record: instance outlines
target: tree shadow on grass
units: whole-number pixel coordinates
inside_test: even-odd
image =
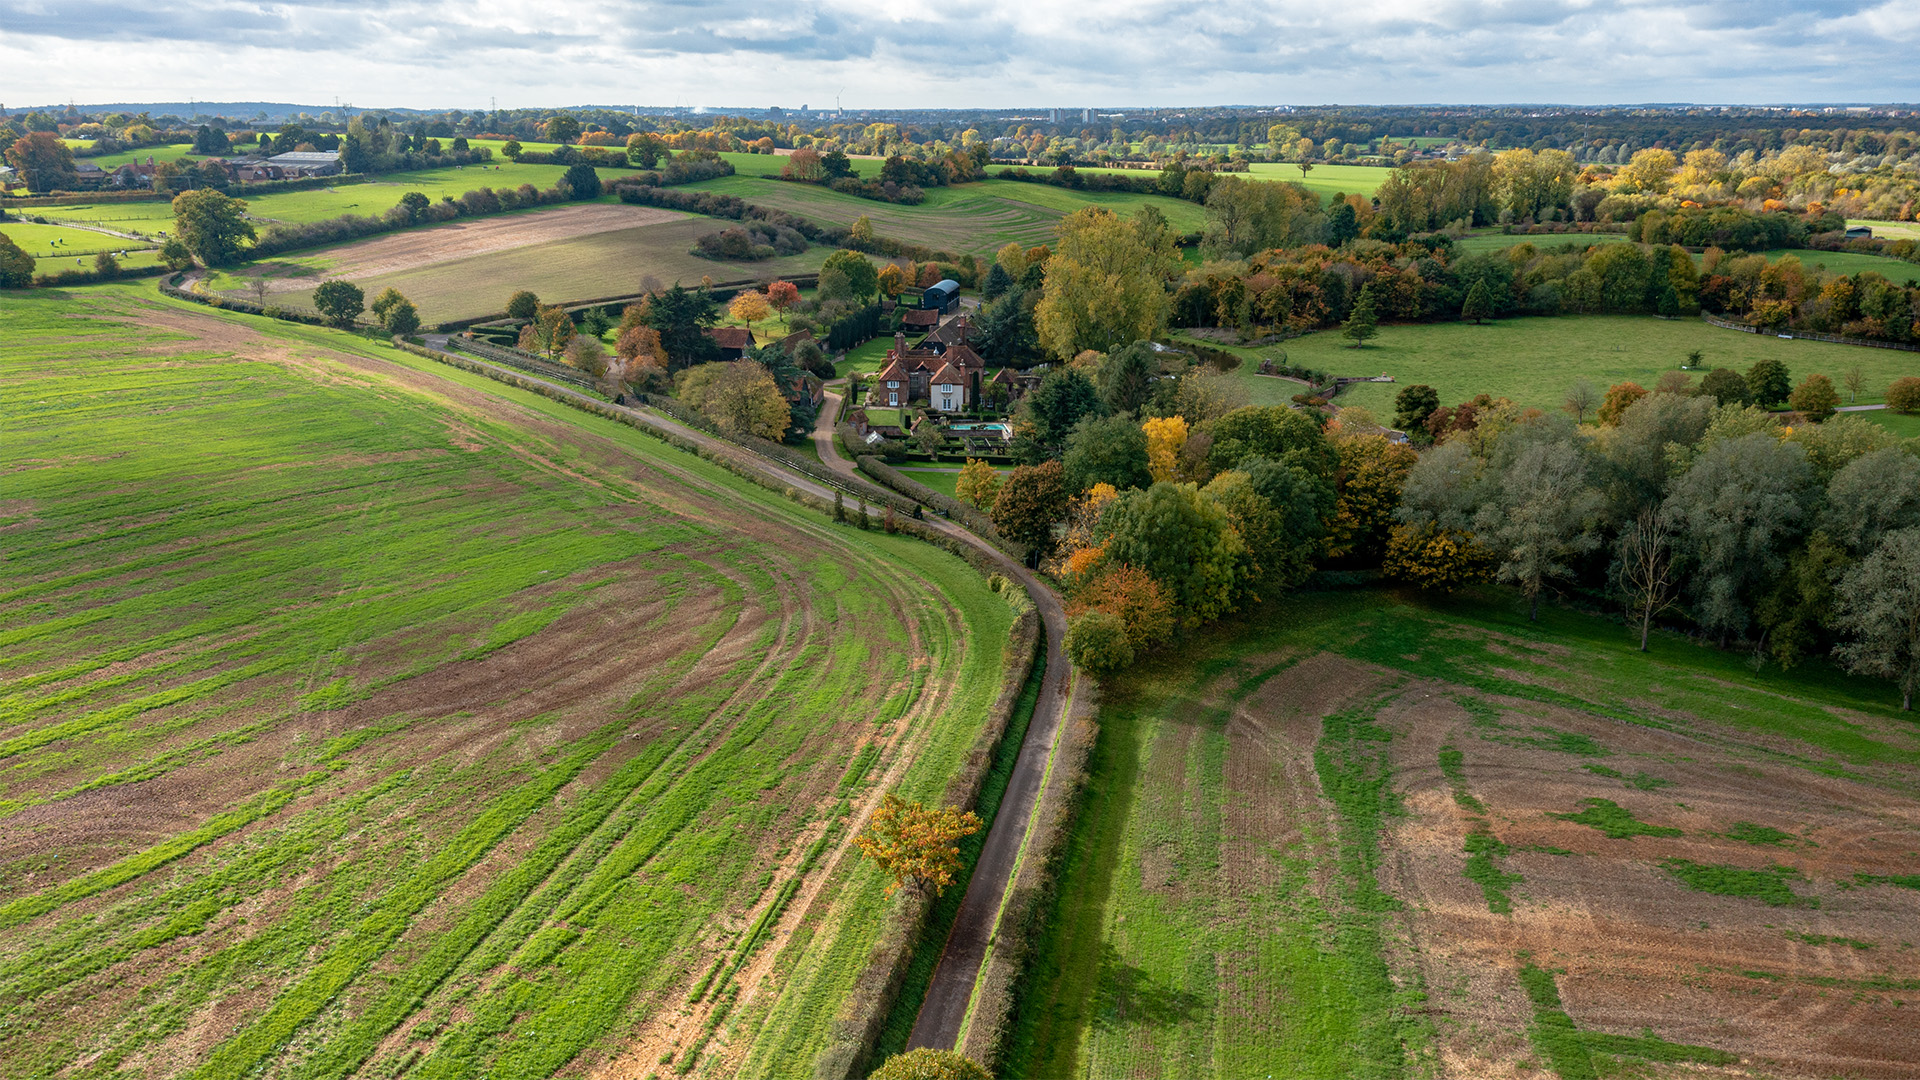
[[[1121,958],[1111,942],[1104,942],[1098,977],[1091,1002],[1094,1027],[1104,1031],[1111,1031],[1133,1026],[1164,1027],[1180,1025],[1197,1019],[1207,1003],[1201,996],[1156,980],[1142,968],[1127,963]]]

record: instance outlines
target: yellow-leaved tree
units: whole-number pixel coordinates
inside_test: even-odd
[[[791,410],[767,368],[755,360],[700,364],[680,372],[675,381],[676,396],[711,419],[724,433],[733,436],[750,435],[769,440],[779,440],[791,423]]]
[[[729,305],[729,312],[732,317],[748,324],[759,322],[768,318],[771,312],[771,307],[766,294],[750,290],[737,294]]]
[[[1141,425],[1147,439],[1149,471],[1154,482],[1175,481],[1181,451],[1187,441],[1189,430],[1185,417],[1176,415],[1162,418],[1150,418]]]
[[[936,895],[953,883],[953,876],[961,866],[956,840],[978,831],[983,824],[976,814],[953,807],[929,808],[918,802],[909,802],[889,791],[854,844],[892,879],[887,891],[889,895],[910,881],[931,887]]]
[[[1042,347],[1065,361],[1088,349],[1106,353],[1129,344],[1154,338],[1165,326],[1171,309],[1166,284],[1180,262],[1170,234],[1147,220],[1128,221],[1101,207],[1088,207],[1067,216],[1059,223],[1059,245],[1046,265],[1043,295],[1034,313]]]
[[[956,484],[956,493],[960,499],[982,510],[991,510],[997,496],[1001,480],[999,472],[987,461],[968,458],[959,475]]]

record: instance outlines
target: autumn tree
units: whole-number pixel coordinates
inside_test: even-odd
[[[1647,390],[1633,382],[1623,382],[1609,387],[1597,412],[1596,418],[1600,424],[1610,427],[1617,426],[1623,413],[1633,404],[1648,394]]]
[[[899,265],[890,263],[880,268],[877,279],[880,294],[884,297],[897,297],[906,288],[906,275]]]
[[[820,154],[810,147],[802,147],[795,150],[782,164],[781,178],[806,182],[817,182],[824,178],[825,172]]]
[[[243,241],[252,241],[256,235],[253,225],[245,219],[246,203],[210,189],[199,189],[176,196],[171,205],[175,218],[175,233],[202,262],[211,267],[228,265],[240,259]]]
[[[1331,558],[1357,560],[1370,564],[1382,557],[1406,479],[1419,456],[1405,443],[1395,443],[1380,433],[1341,436],[1334,440],[1340,463],[1334,478],[1336,494],[1335,510],[1328,524],[1326,551]]]
[[[1035,311],[1035,322],[1043,348],[1064,360],[1090,348],[1105,353],[1137,341],[1150,340],[1164,329],[1171,310],[1165,283],[1178,267],[1180,259],[1168,236],[1149,233],[1102,207],[1086,207],[1067,216],[1060,222],[1058,247],[1046,264],[1042,297]]]
[[[1885,393],[1885,401],[1890,411],[1906,414],[1920,412],[1920,377],[1904,376],[1893,381],[1888,387]]]
[[[800,300],[800,290],[795,284],[785,281],[774,281],[768,285],[766,295],[768,302],[775,310],[785,313]]]
[[[518,346],[523,351],[544,353],[549,361],[556,360],[576,334],[576,327],[569,313],[560,305],[538,307],[534,316],[522,330]]]
[[[350,327],[364,309],[364,293],[359,287],[343,280],[332,280],[321,283],[313,292],[313,302],[316,310],[336,326]]]
[[[507,302],[506,313],[509,318],[516,320],[532,319],[540,307],[539,299],[532,291],[520,290],[512,294]]]
[[[1062,467],[1059,461],[1047,461],[1038,465],[1017,467],[1004,479],[990,513],[995,529],[1011,540],[1043,552],[1052,548],[1054,526],[1065,516],[1069,494],[1066,489]]]
[[[956,493],[959,498],[980,509],[990,510],[995,503],[1001,483],[1000,474],[991,464],[983,460],[968,458],[956,481]]]
[[[1125,625],[1120,617],[1104,610],[1090,610],[1070,619],[1063,645],[1068,656],[1074,665],[1098,677],[1126,667],[1133,662],[1135,650],[1127,635]]]
[[[741,291],[734,297],[729,306],[729,314],[735,319],[750,325],[768,318],[771,311],[771,306],[766,295],[752,290]]]
[[[1793,410],[1804,415],[1814,422],[1819,422],[1833,416],[1839,405],[1839,395],[1827,375],[1815,373],[1809,376],[1789,394],[1788,403]]]
[[[766,367],[752,359],[699,365],[681,372],[675,379],[676,396],[711,419],[722,432],[732,437],[751,436],[776,441],[785,434],[792,420],[789,404]]]
[[[1189,431],[1187,422],[1184,417],[1176,415],[1162,418],[1150,418],[1141,425],[1147,440],[1148,467],[1152,481],[1175,481],[1181,451],[1187,442]]]
[[[72,186],[75,179],[74,162],[71,149],[53,132],[32,132],[17,139],[7,149],[4,160],[20,174],[22,180],[31,191],[41,193]]]
[[[979,831],[983,824],[976,814],[953,807],[926,808],[923,804],[902,799],[897,793],[888,792],[854,842],[891,880],[886,892],[890,894],[909,882],[941,894],[962,866],[956,840]]]
[[[1102,515],[1095,534],[1112,561],[1143,569],[1166,589],[1181,620],[1191,627],[1211,621],[1232,610],[1244,544],[1223,509],[1203,496],[1195,484],[1157,483],[1146,489],[1122,493]]]
[[[1488,581],[1492,577],[1493,560],[1487,551],[1475,543],[1471,534],[1431,524],[1422,526],[1400,525],[1394,527],[1386,549],[1383,570],[1386,576],[1430,592],[1449,593],[1473,583]]]
[[[1174,613],[1171,600],[1163,586],[1143,570],[1127,565],[1104,563],[1073,583],[1067,612],[1070,618],[1091,611],[1102,611],[1121,620],[1128,643],[1137,654],[1171,637],[1174,627]]]

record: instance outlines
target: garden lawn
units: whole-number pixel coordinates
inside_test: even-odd
[[[1873,410],[1857,414],[1905,438],[1920,438],[1920,415],[1894,413],[1889,410]]]
[[[129,284],[10,298],[0,368],[9,571],[0,599],[0,674],[7,720],[0,753],[0,968],[9,1073],[106,1075],[144,1061],[200,1078],[378,1074],[544,1076],[569,1068],[647,1072],[628,1050],[684,1022],[676,1070],[700,1077],[807,1074],[886,919],[885,882],[846,842],[882,789],[935,798],[964,759],[997,692],[1010,611],[963,562],[928,544],[840,526],[629,428],[364,339],[165,301]]]
[[[844,378],[851,372],[877,372],[883,366],[887,352],[893,348],[894,340],[891,335],[883,335],[863,343],[847,351],[842,359],[835,363],[836,377]]]

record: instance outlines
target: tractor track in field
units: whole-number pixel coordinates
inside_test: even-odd
[[[1066,617],[1060,596],[1032,571],[968,529],[944,519],[929,516],[927,525],[984,553],[1006,575],[1022,583],[1033,600],[1045,630],[1048,661],[1032,719],[1017,757],[1006,793],[992,823],[913,1030],[908,1046],[953,1049],[963,1028],[985,957],[998,929],[998,920],[1040,799],[1048,760],[1064,719],[1071,670],[1063,651]],[[802,474],[741,452],[729,442],[646,409],[615,406],[646,425],[747,462],[757,471],[816,497],[831,500],[835,491]],[[822,463],[845,476],[857,476],[855,465],[844,458],[833,443],[834,426],[843,399],[830,393],[813,435]],[[486,364],[513,379],[539,381],[552,392],[604,410],[604,401],[525,372]],[[444,338],[429,338],[430,345],[446,352]],[[770,955],[778,952],[778,941],[765,945]],[[462,364],[485,361],[462,355]]]

